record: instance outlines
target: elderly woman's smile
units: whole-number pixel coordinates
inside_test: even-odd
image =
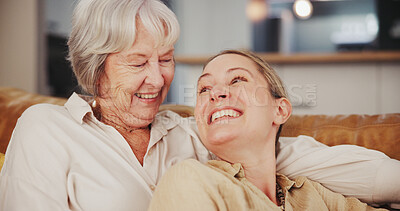
[[[159,94],[160,93],[151,94],[139,93],[135,93],[135,96],[139,97],[137,98],[146,99],[152,100],[155,99]]]
[[[159,44],[147,30],[139,21],[137,26],[138,30],[137,37],[132,47],[120,52],[110,54],[105,61],[105,72],[100,79],[99,88],[100,92],[99,103],[102,108],[107,107],[107,109],[102,111],[102,117],[106,119],[111,118],[117,124],[126,125],[130,127],[142,127],[151,123],[158,111],[159,107],[165,98],[167,94],[174,75],[174,62],[173,57],[174,49],[173,45],[164,46]]]

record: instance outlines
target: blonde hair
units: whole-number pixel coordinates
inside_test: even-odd
[[[210,58],[208,60],[204,66],[203,69],[207,66],[209,62],[210,62],[217,57],[227,54],[235,54],[243,56],[248,58],[254,62],[257,66],[257,70],[264,76],[268,83],[269,87],[270,94],[275,98],[277,99],[282,97],[287,98],[288,98],[288,96],[286,90],[282,81],[276,72],[273,68],[269,66],[269,64],[258,56],[253,53],[249,51],[243,50],[238,50],[228,49],[230,50],[225,50]]]
[[[131,48],[136,38],[137,24],[139,20],[156,41],[156,46],[167,45],[174,45],[178,38],[180,30],[178,21],[175,15],[168,7],[158,0],[80,0],[74,10],[72,22],[72,31],[68,42],[69,50],[69,58],[75,75],[79,84],[85,92],[96,96],[98,93],[97,81],[104,72],[104,63],[107,57],[111,53],[116,53]]]
[[[235,50],[229,49],[231,50],[226,50],[222,51],[216,55],[208,59],[203,68],[203,69],[214,59],[222,55],[229,54],[234,54],[243,56],[248,58],[255,63],[258,68],[256,69],[264,76],[268,83],[271,96],[275,98],[275,99],[284,98],[288,98],[287,92],[281,79],[274,69],[264,60],[258,56],[251,52],[246,50]],[[279,128],[276,135],[276,143],[279,138],[282,129],[283,123]]]

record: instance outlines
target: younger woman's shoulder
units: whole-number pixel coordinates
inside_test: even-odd
[[[186,170],[193,171],[191,170],[202,168],[207,166],[203,164],[197,160],[193,159],[187,159],[180,162],[173,166],[173,168],[177,169]]]
[[[172,166],[167,172],[169,171],[171,175],[171,173],[175,176],[179,175],[183,177],[191,176],[196,175],[198,176],[202,174],[202,172],[206,171],[211,168],[206,165],[202,163],[197,160],[193,159],[187,159]]]
[[[183,179],[186,178],[213,178],[213,180],[207,182],[211,183],[215,183],[218,181],[225,180],[226,169],[224,167],[226,166],[221,166],[217,163],[220,162],[224,162],[222,161],[215,161],[217,160],[208,161],[207,163],[203,163],[197,160],[193,159],[187,159],[173,166],[172,167],[169,171],[170,171],[170,176]],[[229,164],[227,163],[227,165],[231,165]]]

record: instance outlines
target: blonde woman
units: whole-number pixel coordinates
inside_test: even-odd
[[[195,114],[201,140],[206,147],[220,159],[203,164],[195,160],[188,160],[174,166],[168,171],[160,182],[154,196],[149,210],[300,210],[372,210],[373,208],[353,197],[345,197],[326,188],[319,183],[302,176],[296,178],[292,180],[282,174],[277,173],[276,145],[282,125],[287,121],[291,114],[292,107],[280,78],[269,65],[253,54],[245,51],[227,50],[213,57],[205,66],[203,72],[198,81],[198,90]],[[394,161],[392,168],[400,168],[399,161]],[[305,141],[310,137],[299,137]],[[392,171],[398,174],[400,171]]]

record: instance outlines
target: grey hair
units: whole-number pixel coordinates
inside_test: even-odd
[[[110,53],[116,53],[130,48],[134,43],[136,36],[137,24],[139,20],[156,41],[156,46],[171,45],[175,44],[179,36],[180,31],[179,24],[175,15],[165,4],[158,0],[80,0],[74,10],[72,21],[72,30],[68,41],[69,51],[68,59],[71,63],[75,75],[82,89],[89,94],[96,96],[99,94],[97,85],[97,81],[104,72],[104,64],[107,57]]]

